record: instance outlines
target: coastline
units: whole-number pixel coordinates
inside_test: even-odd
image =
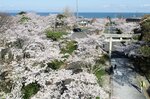
[[[112,18],[121,18],[119,17],[124,18],[139,17],[142,17],[146,14],[150,14],[150,13],[144,12],[135,13],[133,12],[79,12],[79,16],[81,17],[88,18],[107,18],[108,16]],[[51,14],[58,14],[62,12],[32,12],[35,13],[38,15],[43,16],[47,16]],[[8,14],[12,16],[16,16],[18,12],[8,12]],[[76,14],[77,13],[73,14],[76,15]]]

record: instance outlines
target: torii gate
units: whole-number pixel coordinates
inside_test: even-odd
[[[103,34],[105,38],[105,42],[109,42],[109,56],[111,59],[112,49],[112,42],[134,42],[138,41],[133,39],[134,36],[138,36],[140,34]]]

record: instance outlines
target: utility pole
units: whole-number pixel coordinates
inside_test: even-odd
[[[76,0],[76,21],[78,25],[78,0]]]
[[[112,48],[112,37],[110,37],[109,46],[109,57],[111,60]],[[110,20],[109,30],[109,34],[111,34],[111,25],[112,27],[111,22]]]

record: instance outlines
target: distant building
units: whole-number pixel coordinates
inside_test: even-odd
[[[83,19],[78,22],[79,24],[79,25],[83,26],[87,26],[90,22],[89,20],[85,20]]]
[[[140,22],[141,20],[141,18],[128,18],[127,17],[126,22]]]

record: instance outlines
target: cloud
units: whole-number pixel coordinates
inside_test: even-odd
[[[119,5],[119,7],[124,8],[128,7],[128,5]]]
[[[150,4],[143,4],[145,5],[141,5],[144,7],[150,7]]]
[[[101,7],[105,8],[108,8],[112,6],[110,5],[106,4],[108,5],[104,5]]]
[[[15,5],[8,5],[11,7],[15,7]]]

